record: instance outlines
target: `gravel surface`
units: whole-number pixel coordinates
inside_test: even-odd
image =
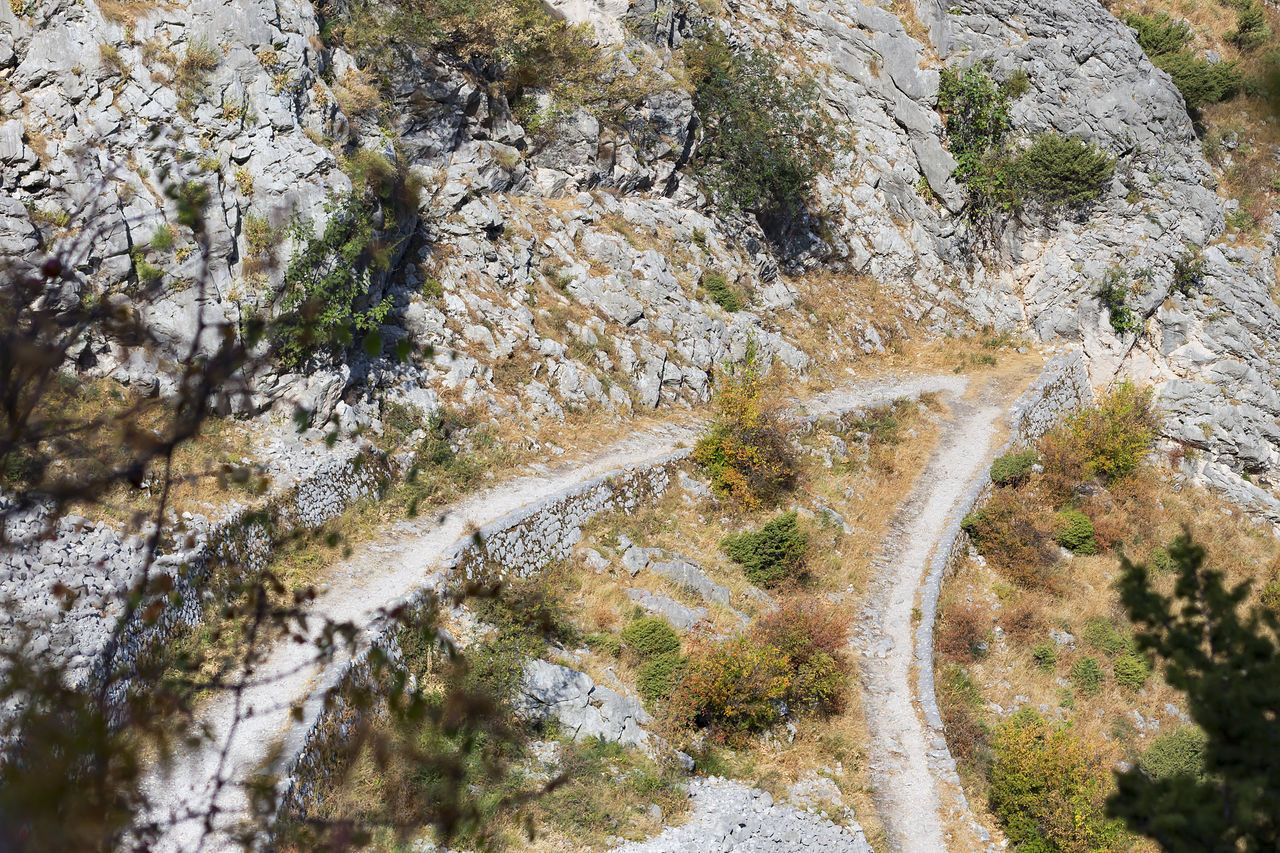
[[[620,853],[709,853],[722,851],[796,853],[807,851],[831,853],[871,853],[872,849],[857,825],[843,826],[810,812],[791,806],[774,803],[770,794],[730,780],[708,777],[690,781],[691,815],[687,823],[665,829],[660,835],[646,841],[626,844],[614,849]]]
[[[945,850],[981,849],[983,831],[976,825],[960,790],[941,726],[930,728],[922,722],[912,669],[917,657],[913,641],[915,613],[932,559],[956,514],[962,513],[974,483],[985,476],[995,444],[996,424],[1008,405],[988,388],[974,402],[955,398],[948,401],[952,411],[935,452],[908,501],[893,520],[892,531],[875,563],[877,570],[859,628],[864,658],[861,673],[865,696],[865,711],[872,735],[869,753],[880,810],[892,848],[903,853],[938,853]],[[944,806],[964,832],[974,834],[962,844],[944,828]]]

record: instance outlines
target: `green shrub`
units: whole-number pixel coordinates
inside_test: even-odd
[[[1078,660],[1073,666],[1070,672],[1070,679],[1075,689],[1086,696],[1098,696],[1101,692],[1103,674],[1102,670],[1096,658],[1087,656]]]
[[[514,92],[521,86],[536,87],[579,84],[588,76],[599,72],[599,50],[593,46],[589,28],[572,26],[557,18],[538,0],[438,0],[425,4],[401,0],[386,5],[359,0],[348,5],[337,26],[328,28],[327,35],[363,57],[369,57],[372,67],[387,69],[398,44],[435,50],[468,63],[491,64],[500,68],[505,87]]]
[[[1051,571],[1059,557],[1049,535],[1053,518],[1013,488],[998,488],[980,508],[966,515],[960,524],[987,561],[1008,581],[1023,589],[1052,589],[1056,583]]]
[[[291,226],[292,237],[302,245],[288,264],[279,303],[279,314],[272,324],[272,336],[280,362],[289,370],[300,370],[318,353],[334,353],[352,344],[354,333],[371,333],[382,323],[391,307],[391,296],[376,304],[367,304],[370,281],[369,269],[375,258],[371,205],[351,195],[345,195],[327,205],[330,217],[322,233],[315,236],[308,222],[296,221]]]
[[[717,417],[710,430],[694,447],[694,459],[707,473],[715,492],[750,510],[774,501],[794,486],[798,471],[789,439],[789,424],[785,414],[760,374],[756,372],[749,356],[747,364],[738,375],[720,375],[721,380],[714,399],[717,410]]]
[[[989,64],[981,63],[961,71],[943,69],[939,82],[939,109],[946,115],[945,124],[950,150],[957,163],[955,178],[967,188],[970,195],[965,214],[978,223],[1016,208],[1017,200],[1012,187],[1011,161],[1006,150],[1006,137],[1010,127],[1010,91],[992,80]]]
[[[1049,208],[1088,204],[1100,196],[1115,173],[1115,159],[1090,144],[1053,133],[1040,134],[1025,151],[1015,156],[1008,148],[1007,137],[1010,127],[1009,107],[1012,99],[1023,93],[1028,85],[1025,76],[1014,75],[1001,85],[990,77],[990,63],[980,63],[960,72],[944,68],[939,81],[939,109],[943,112],[950,150],[957,163],[954,177],[970,191],[966,214],[970,220],[990,231],[1000,216],[1016,211],[1028,201],[1035,201]]]
[[[1138,43],[1150,59],[1182,51],[1192,40],[1191,26],[1187,21],[1172,18],[1166,13],[1160,13],[1153,16],[1137,14],[1130,14],[1125,17],[1125,22],[1136,31]]]
[[[1260,592],[1260,600],[1263,606],[1267,607],[1273,610],[1280,611],[1280,578],[1272,578],[1265,583]]]
[[[1210,63],[1188,48],[1192,38],[1190,26],[1187,22],[1173,19],[1165,12],[1153,16],[1134,14],[1125,16],[1126,23],[1136,31],[1139,43],[1154,65],[1168,73],[1183,96],[1188,108],[1195,109],[1227,99],[1240,89],[1242,77],[1235,63]]]
[[[1053,133],[1045,133],[1036,137],[1032,144],[1016,160],[1016,171],[1020,193],[1048,207],[1085,205],[1100,197],[1114,175],[1116,159],[1087,142]]]
[[[625,648],[643,659],[651,659],[661,655],[678,652],[680,648],[680,637],[665,619],[655,616],[645,616],[637,619],[628,624],[621,632],[621,641]]]
[[[1099,853],[1117,850],[1122,834],[1121,823],[1107,817],[1104,801],[1113,786],[1107,751],[1081,740],[1069,725],[1052,726],[1030,709],[1023,709],[1001,724],[994,740],[994,761],[990,775],[989,801],[1015,848],[1022,853]]]
[[[1103,618],[1094,618],[1087,622],[1083,632],[1083,638],[1088,646],[1093,649],[1113,657],[1126,650],[1129,646],[1129,642],[1124,635],[1117,631],[1112,622]]]
[[[1038,459],[1038,455],[1034,449],[1029,449],[1018,452],[1011,452],[998,457],[991,466],[990,475],[992,481],[999,485],[1015,486],[1025,482]]]
[[[820,102],[816,85],[811,78],[789,79],[781,71],[779,58],[760,49],[738,54],[715,29],[686,50],[685,62],[695,87],[694,104],[702,124],[702,139],[694,162],[700,178],[724,210],[756,213],[764,223],[786,219],[801,211],[811,193],[814,178],[829,165],[838,146],[831,123]]]
[[[1014,71],[1003,81],[1001,85],[1005,93],[1011,101],[1017,100],[1027,93],[1030,89],[1030,83],[1029,76],[1026,71],[1020,69]]]
[[[155,231],[150,241],[150,246],[153,250],[160,251],[167,251],[173,247],[174,243],[174,236],[171,228],[166,225],[160,225]]]
[[[737,744],[743,743],[748,735],[768,728],[781,720],[781,704],[785,699],[789,685],[789,662],[785,654],[775,647],[753,641],[748,635],[696,650],[690,657],[686,673],[672,702],[672,707],[682,721],[707,728],[716,741]]]
[[[541,654],[547,642],[553,641],[572,646],[581,641],[582,636],[556,582],[559,573],[554,570],[529,578],[508,578],[500,582],[497,596],[478,600],[475,613],[481,620],[494,626],[501,636],[518,639],[530,654]]]
[[[1114,385],[1104,393],[1097,404],[1074,412],[1059,429],[1052,432],[1050,436],[1071,448],[1081,456],[1085,476],[1097,475],[1110,484],[1130,474],[1145,458],[1154,440],[1158,423],[1151,389],[1138,387],[1127,379]],[[1046,473],[1052,467],[1046,462]]]
[[[1242,84],[1242,77],[1234,62],[1209,63],[1191,52],[1187,51],[1156,58],[1155,64],[1171,76],[1175,85],[1183,95],[1188,107],[1193,108],[1210,105],[1233,97],[1239,90]]]
[[[1068,509],[1058,513],[1055,542],[1076,554],[1091,555],[1099,553],[1092,522],[1083,512]]]
[[[671,651],[651,657],[639,670],[636,685],[641,696],[650,708],[656,707],[670,696],[682,677],[687,662],[685,656],[677,651]]]
[[[1032,657],[1038,667],[1043,670],[1052,671],[1056,665],[1057,659],[1057,648],[1056,643],[1050,641],[1038,644],[1032,650]]]
[[[613,657],[619,657],[622,650],[622,642],[619,636],[608,632],[591,634],[584,638],[588,647],[597,653]]]
[[[1264,11],[1255,0],[1247,0],[1237,6],[1237,24],[1236,29],[1226,34],[1225,39],[1243,50],[1253,50],[1265,43],[1270,38],[1271,32],[1266,22]]]
[[[1184,776],[1203,780],[1205,773],[1204,751],[1207,741],[1206,733],[1201,729],[1193,726],[1182,726],[1173,732],[1156,737],[1140,759],[1138,764],[1146,774],[1156,780],[1170,779],[1177,776]]]
[[[1117,336],[1135,333],[1141,329],[1141,321],[1126,302],[1132,288],[1127,271],[1120,267],[1113,267],[1104,277],[1096,293],[1099,300],[1108,310],[1110,323]]]
[[[154,284],[162,278],[164,274],[162,269],[151,264],[147,259],[142,249],[136,247],[130,254],[136,274],[140,282],[146,285]]]
[[[1165,574],[1173,570],[1173,563],[1172,558],[1167,548],[1159,546],[1151,548],[1148,557],[1148,565],[1154,574]]]
[[[795,598],[783,600],[778,608],[761,616],[746,634],[726,641],[695,647],[668,706],[674,722],[705,727],[716,742],[742,744],[748,736],[780,722],[784,708],[804,713],[828,713],[840,710],[848,690],[851,666],[847,658],[849,614],[819,599]]]
[[[1150,675],[1150,667],[1143,656],[1131,653],[1120,656],[1114,663],[1114,672],[1117,683],[1134,690],[1142,688],[1145,684]]]
[[[1189,297],[1199,292],[1203,287],[1207,266],[1199,249],[1190,249],[1175,259],[1171,291]]]
[[[729,284],[725,276],[718,274],[706,274],[702,280],[702,287],[708,298],[726,311],[732,313],[740,310],[742,306],[742,301],[738,291]]]
[[[808,544],[807,536],[798,528],[796,511],[781,514],[769,521],[758,531],[727,536],[719,543],[722,549],[733,561],[742,565],[747,578],[754,584],[772,587],[789,578],[797,577],[803,568]]]

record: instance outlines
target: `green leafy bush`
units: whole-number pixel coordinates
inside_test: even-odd
[[[1171,292],[1178,293],[1184,296],[1191,296],[1197,293],[1202,289],[1207,271],[1207,266],[1199,249],[1190,249],[1175,259],[1171,288]]]
[[[1032,468],[1038,460],[1038,455],[1034,449],[1028,449],[1023,451],[1007,453],[997,458],[991,466],[990,475],[992,481],[998,485],[1013,486],[1019,485],[1029,477]]]
[[[622,642],[620,637],[614,634],[605,632],[591,634],[584,638],[588,647],[595,652],[616,658],[620,656],[622,649]]]
[[[1096,405],[1081,409],[1069,416],[1064,423],[1046,435],[1041,446],[1047,477],[1068,482],[1082,477],[1099,476],[1109,485],[1133,472],[1145,458],[1155,437],[1158,422],[1151,389],[1123,380],[1106,391]]]
[[[832,125],[822,107],[814,81],[809,78],[789,79],[780,71],[780,59],[759,49],[737,54],[718,31],[714,31],[686,50],[685,62],[695,87],[694,104],[702,123],[702,138],[694,164],[702,181],[726,211],[748,211],[762,217],[762,224],[789,218],[804,208],[816,176],[828,167],[837,148]]]
[[[375,259],[371,204],[347,194],[328,204],[329,219],[321,235],[314,235],[308,222],[295,221],[291,227],[292,236],[302,246],[288,264],[279,301],[279,313],[271,327],[277,356],[287,369],[299,370],[318,353],[333,352],[351,345],[354,333],[371,333],[382,323],[391,307],[390,296],[373,305],[368,304],[369,270]]]
[[[1121,656],[1115,661],[1114,672],[1117,683],[1130,689],[1137,690],[1144,686],[1150,675],[1150,666],[1145,658],[1137,654],[1130,653]]]
[[[819,599],[800,598],[784,600],[777,609],[763,615],[746,634],[723,642],[702,644],[691,652],[686,670],[667,706],[676,724],[705,727],[716,742],[742,744],[748,736],[780,722],[784,711],[822,714],[840,710],[848,690],[851,666],[847,657],[849,614]]]
[[[648,616],[636,619],[627,625],[621,633],[621,640],[625,648],[643,659],[651,659],[661,655],[677,652],[680,648],[680,637],[665,619],[655,616]]]
[[[998,216],[1014,212],[1031,200],[1050,208],[1086,204],[1098,199],[1115,173],[1115,159],[1091,144],[1052,133],[1040,134],[1024,152],[1015,156],[1008,148],[1007,137],[1010,127],[1009,107],[1012,99],[1025,91],[1026,78],[1015,75],[1004,83],[998,83],[990,76],[990,63],[980,63],[962,71],[942,70],[939,83],[939,107],[943,113],[950,149],[958,164],[954,175],[969,191],[967,217],[989,230]]]
[[[1280,578],[1272,578],[1265,583],[1260,592],[1260,600],[1262,605],[1276,611],[1280,611]]]
[[[1021,194],[1048,207],[1085,205],[1100,197],[1115,173],[1116,159],[1089,143],[1052,133],[1043,133],[1016,160],[1016,173]]]
[[[573,82],[598,70],[599,53],[587,28],[573,27],[555,16],[538,0],[437,0],[424,4],[401,0],[386,5],[359,0],[349,5],[334,26],[327,26],[324,34],[362,56],[370,59],[373,66],[385,70],[397,45],[411,45],[435,50],[456,57],[464,63],[474,62],[497,65],[504,71],[503,82],[513,92],[521,86],[538,87]]]
[[[1153,15],[1130,14],[1125,17],[1125,22],[1136,31],[1138,42],[1149,58],[1175,53],[1185,49],[1192,39],[1191,25],[1186,21],[1172,18],[1166,12]]]
[[[1119,654],[1129,648],[1129,640],[1117,630],[1110,620],[1102,618],[1094,618],[1087,622],[1083,632],[1083,639],[1093,649],[1111,656]]]
[[[1113,267],[1104,277],[1096,293],[1099,300],[1109,311],[1109,321],[1117,336],[1135,333],[1141,329],[1141,322],[1127,302],[1128,297],[1132,288],[1128,274],[1123,268]]]
[[[153,250],[160,251],[167,251],[173,247],[174,243],[174,237],[172,229],[167,225],[162,225],[157,227],[150,241],[150,246]]]
[[[1036,664],[1040,669],[1050,671],[1054,669],[1057,659],[1057,648],[1056,643],[1050,641],[1038,644],[1032,649],[1032,657]]]
[[[672,709],[683,722],[707,728],[718,742],[742,744],[748,735],[769,728],[781,719],[781,706],[787,695],[790,671],[788,658],[781,650],[745,635],[695,650],[690,656],[687,672],[672,700]]]
[[[1225,100],[1238,92],[1242,83],[1242,77],[1235,64],[1226,62],[1211,63],[1200,57],[1188,47],[1193,36],[1188,22],[1172,19],[1166,12],[1154,15],[1129,14],[1125,18],[1126,23],[1136,31],[1139,43],[1154,65],[1168,73],[1183,96],[1188,108],[1195,109]]]
[[[981,553],[1003,578],[1017,586],[1028,589],[1051,589],[1057,584],[1051,570],[1059,558],[1051,539],[1053,516],[1012,488],[998,488],[980,508],[966,515],[960,524]]]
[[[741,564],[747,577],[752,583],[762,586],[773,587],[787,579],[797,577],[803,568],[808,545],[807,535],[798,528],[796,511],[781,514],[768,522],[760,530],[727,536],[720,543],[722,550],[735,562]]]
[[[774,501],[795,485],[797,466],[789,441],[789,425],[785,414],[748,358],[748,363],[737,376],[720,374],[721,381],[714,399],[717,410],[717,417],[710,430],[694,447],[694,460],[706,470],[715,492],[750,510]]]
[[[531,578],[509,578],[499,583],[499,595],[476,602],[476,613],[479,618],[495,627],[500,635],[518,640],[528,655],[540,655],[548,642],[553,641],[571,645],[578,643],[583,638],[556,582],[560,570],[553,570]]]
[[[1204,730],[1194,726],[1183,726],[1170,733],[1157,737],[1140,758],[1139,765],[1144,773],[1156,781],[1181,776],[1203,780],[1205,773],[1204,751],[1208,740]]]
[[[638,671],[636,686],[641,696],[649,707],[656,707],[670,696],[682,677],[687,663],[685,656],[676,650],[652,656]]]
[[[1006,149],[1006,137],[1010,127],[1009,111],[1011,96],[1008,90],[991,79],[989,64],[980,63],[962,71],[943,69],[939,81],[939,108],[945,115],[945,124],[950,150],[957,163],[955,178],[969,190],[969,199],[966,214],[972,221],[981,222],[999,214],[1011,212],[1017,205],[1010,158]]]
[[[1076,661],[1070,672],[1070,679],[1075,689],[1086,696],[1098,696],[1101,692],[1103,673],[1097,659],[1090,656],[1085,656]]]
[[[1076,554],[1091,555],[1099,553],[1092,522],[1085,514],[1077,510],[1068,509],[1058,513],[1055,542]]]
[[[1155,574],[1165,574],[1173,570],[1173,563],[1172,558],[1167,548],[1160,546],[1155,546],[1150,551],[1148,557],[1148,566]]]
[[[742,300],[738,291],[729,284],[725,276],[718,274],[706,274],[702,280],[702,287],[708,298],[729,313],[739,311],[742,307]]]
[[[989,799],[993,810],[1001,821],[1014,848],[1025,853],[1098,853],[1117,850],[1122,834],[1121,823],[1107,817],[1104,804],[1112,785],[1108,751],[1082,740],[1069,725],[1052,726],[1030,709],[1023,709],[1001,724],[994,739],[994,761],[990,775]]]

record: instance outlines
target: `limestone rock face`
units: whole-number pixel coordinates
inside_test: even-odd
[[[567,732],[576,739],[595,737],[627,746],[641,746],[648,743],[650,735],[641,727],[652,722],[652,718],[638,700],[597,684],[587,674],[542,660],[531,660],[525,664],[523,683],[516,701],[517,710],[533,719],[557,719]]]
[[[1277,221],[1266,222],[1262,246],[1223,243],[1224,209],[1179,93],[1142,53],[1131,31],[1094,0],[973,0],[953,9],[940,2],[915,2],[909,28],[888,4],[815,1],[781,11],[766,0],[729,0],[719,20],[682,0],[554,0],[549,6],[568,22],[590,26],[614,73],[643,74],[645,91],[609,115],[581,107],[551,109],[551,93],[529,90],[519,111],[484,73],[421,47],[398,51],[385,93],[384,127],[350,104],[365,60],[324,44],[314,6],[308,0],[200,2],[148,11],[131,21],[107,18],[95,3],[43,0],[0,17],[0,254],[32,261],[65,227],[94,229],[68,299],[124,291],[136,277],[139,257],[164,269],[173,287],[149,312],[164,340],[178,347],[193,335],[197,317],[235,323],[246,311],[271,310],[296,241],[281,227],[265,265],[251,234],[301,218],[322,226],[330,199],[352,188],[350,158],[361,150],[381,155],[421,186],[415,211],[378,211],[376,227],[395,251],[372,279],[369,299],[392,301],[380,336],[387,350],[403,341],[425,356],[404,364],[360,351],[295,372],[262,375],[250,408],[303,405],[324,421],[357,396],[418,401],[449,395],[498,417],[558,418],[585,406],[617,411],[706,400],[714,368],[754,353],[789,376],[810,373],[828,356],[793,332],[813,317],[804,292],[809,275],[862,276],[875,280],[906,317],[939,334],[981,326],[1024,331],[1083,350],[1095,386],[1127,374],[1158,385],[1168,435],[1205,452],[1196,475],[1221,484],[1244,472],[1266,494],[1280,459],[1276,284]],[[705,25],[717,26],[735,46],[770,49],[813,72],[838,135],[851,141],[816,187],[819,220],[799,222],[771,243],[755,222],[720,214],[696,178],[700,120],[671,52]],[[937,106],[939,70],[991,59],[997,76],[1022,70],[1030,86],[1011,108],[1017,145],[1048,130],[1092,141],[1120,159],[1115,178],[1093,210],[1065,218],[1030,209],[979,252]],[[208,286],[199,297],[186,284],[200,269],[160,178],[166,165],[210,191]],[[1115,267],[1142,281],[1132,300],[1141,333],[1117,335],[1095,290]],[[91,371],[163,393],[155,361],[126,359],[109,340],[93,340]],[[884,345],[880,318],[856,316],[826,336],[826,348],[871,353]],[[1206,272],[1200,292],[1172,292],[1174,267],[1189,248],[1202,253]],[[708,300],[705,282],[713,274],[750,297],[743,310],[729,312]],[[175,72],[190,56],[205,57],[196,82]],[[175,229],[173,249],[150,246],[162,226]]]

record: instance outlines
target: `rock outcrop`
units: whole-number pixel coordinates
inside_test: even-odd
[[[1224,210],[1178,91],[1146,59],[1130,30],[1095,2],[980,0],[954,9],[934,0],[894,5],[815,3],[780,12],[760,0],[731,0],[716,21],[691,4],[672,0],[553,3],[569,21],[590,23],[618,69],[644,63],[648,92],[622,116],[603,120],[582,107],[559,112],[550,129],[524,127],[501,91],[449,57],[413,48],[394,67],[388,129],[339,108],[361,74],[360,59],[325,45],[314,6],[295,0],[271,8],[246,0],[122,13],[119,6],[48,1],[0,11],[0,103],[7,118],[0,125],[0,251],[21,257],[87,226],[76,214],[91,210],[97,235],[79,264],[81,293],[101,293],[127,285],[141,260],[164,268],[174,285],[153,316],[175,341],[189,334],[196,309],[227,320],[270,305],[295,241],[282,231],[267,265],[248,231],[301,217],[322,224],[327,200],[353,186],[341,159],[361,150],[382,154],[424,186],[418,209],[397,225],[400,249],[392,268],[374,280],[370,299],[393,298],[383,341],[407,340],[436,354],[408,365],[355,355],[338,369],[263,375],[255,404],[300,403],[327,419],[341,397],[453,393],[500,416],[554,417],[584,405],[618,409],[705,398],[714,365],[744,358],[749,344],[795,371],[811,370],[811,359],[784,330],[812,270],[870,276],[893,294],[907,316],[938,332],[978,325],[1027,328],[1044,341],[1068,340],[1084,348],[1095,385],[1126,374],[1159,384],[1170,437],[1203,451],[1219,479],[1243,472],[1267,490],[1280,454],[1280,397],[1276,393],[1275,223],[1261,248],[1223,242]],[[826,109],[851,144],[817,185],[823,228],[793,228],[772,246],[755,226],[719,214],[685,167],[697,145],[697,118],[689,94],[669,72],[673,49],[710,24],[736,44],[771,49],[817,75]],[[1029,89],[1012,104],[1014,134],[1023,139],[1049,129],[1095,142],[1120,160],[1116,176],[1098,206],[1078,220],[1029,214],[1007,226],[993,252],[977,252],[937,106],[939,68],[989,60],[1000,73],[1025,71]],[[212,295],[197,307],[181,284],[198,273],[182,228],[171,251],[150,247],[156,230],[175,223],[174,203],[162,191],[166,163],[209,188]],[[1116,267],[1137,275],[1140,334],[1116,334],[1095,291],[1103,276]],[[117,358],[109,341],[94,341],[93,370],[142,386],[154,383],[155,364]],[[750,311],[727,312],[705,300],[698,283],[714,272],[754,295]],[[1173,267],[1189,246],[1204,253],[1205,278],[1200,292],[1173,292]],[[832,339],[880,346],[874,317],[854,317]]]

